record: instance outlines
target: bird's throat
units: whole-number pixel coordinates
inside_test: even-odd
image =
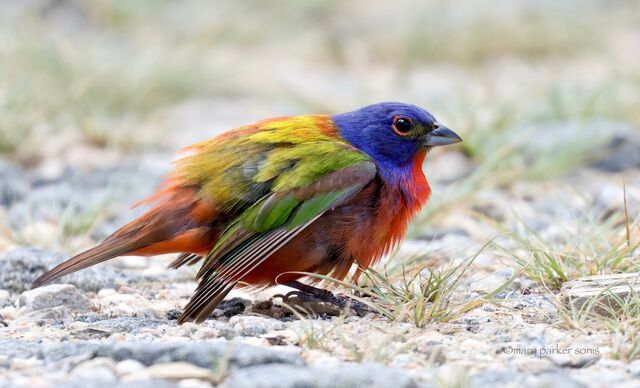
[[[411,216],[421,209],[430,196],[431,189],[425,176],[422,170],[422,166],[426,155],[426,151],[421,151],[405,165],[400,167],[395,166],[391,168],[380,167],[380,174],[385,185],[389,193],[397,195],[397,200],[402,202],[406,208],[407,213]]]

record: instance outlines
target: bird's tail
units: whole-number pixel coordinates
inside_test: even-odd
[[[171,185],[150,200],[162,199],[152,209],[142,216],[118,230],[98,245],[75,256],[57,266],[34,281],[33,288],[48,284],[61,277],[119,256],[136,255],[144,256],[183,252],[199,254],[208,252],[215,244],[219,236],[221,227],[216,223],[217,213],[215,204],[205,202],[198,197],[196,188],[188,188]]]
[[[113,241],[109,242],[104,242],[97,246],[83,252],[60,264],[35,280],[32,286],[35,288],[48,284],[61,277],[72,273],[119,256],[125,255],[131,251],[131,246],[123,241]]]

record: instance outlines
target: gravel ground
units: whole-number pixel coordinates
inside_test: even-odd
[[[251,293],[235,290],[206,323],[176,326],[176,319],[194,287],[192,269],[165,270],[169,257],[119,259],[64,278],[57,284],[30,291],[30,282],[67,255],[33,247],[19,247],[9,242],[0,257],[0,386],[14,387],[65,386],[202,387],[220,383],[228,387],[421,386],[461,385],[482,386],[640,386],[640,360],[627,363],[612,358],[608,335],[558,328],[558,308],[546,290],[520,275],[493,300],[447,322],[436,322],[419,328],[410,323],[395,322],[373,313],[362,317],[331,312],[300,320],[281,305],[280,289]],[[51,223],[69,213],[78,218],[94,204],[103,201],[100,188],[107,185],[113,194],[78,245],[98,240],[132,216],[127,205],[146,193],[160,180],[161,171],[154,156],[147,159],[123,158],[106,168],[78,169],[69,164],[43,177],[40,169],[24,169],[6,160],[0,160],[0,203],[14,234],[30,234],[29,228],[39,224],[41,232],[54,229]],[[524,183],[485,195],[505,198],[482,210],[508,225],[514,221],[514,211],[543,235],[553,237],[558,227],[575,215],[564,203],[577,197],[601,211],[618,205],[620,191],[615,170],[623,172],[628,187],[640,187],[640,171],[634,166],[619,167],[620,150],[616,147],[594,165],[543,183]],[[481,224],[461,211],[452,211],[444,219],[404,243],[400,252],[444,252],[455,257],[464,257],[481,245],[488,234]],[[515,270],[491,254],[481,254],[473,264],[474,275],[465,281],[465,298],[484,295],[513,276]],[[427,165],[461,164],[459,153],[436,155]],[[632,193],[629,206],[638,207],[637,193]]]
[[[588,275],[639,271],[640,244],[640,72],[640,11],[637,1],[412,1],[386,2],[352,1],[271,2],[18,0],[0,2],[0,387],[298,387],[619,387],[640,387],[640,301],[609,320],[570,310],[560,297],[559,284],[542,284],[538,275],[551,267],[544,254],[561,261],[560,270],[542,277],[556,283]],[[434,194],[399,249],[377,271],[404,269],[397,263],[425,264],[425,278],[469,266],[451,289],[451,277],[436,289],[447,290],[441,302],[425,304],[433,319],[419,321],[415,301],[395,304],[392,318],[371,313],[362,317],[315,303],[294,314],[281,300],[286,287],[258,291],[234,290],[205,323],[177,326],[176,321],[194,289],[195,268],[165,269],[174,257],[118,258],[60,279],[57,283],[32,291],[30,282],[65,258],[93,245],[145,210],[130,206],[154,192],[180,148],[231,128],[274,115],[336,113],[383,100],[409,101],[427,108],[464,138],[464,143],[431,152],[424,167]]]

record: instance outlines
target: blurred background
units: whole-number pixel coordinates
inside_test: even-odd
[[[40,385],[25,379],[25,387],[56,385],[64,371],[58,361],[40,364],[28,355],[75,354],[76,350],[52,351],[46,342],[102,341],[107,343],[142,340],[143,354],[160,354],[156,360],[167,360],[167,349],[157,344],[182,337],[197,346],[227,338],[262,346],[292,345],[310,365],[332,365],[328,360],[382,363],[397,366],[435,386],[464,387],[467,378],[481,386],[593,386],[632,385],[640,375],[640,177],[640,2],[636,0],[526,0],[336,1],[0,0],[0,325],[1,337],[17,340],[0,346],[0,369],[16,354],[26,359],[11,365],[5,381],[23,375],[50,382]],[[464,143],[433,150],[423,168],[433,190],[432,198],[413,223],[399,250],[362,276],[357,286],[372,290],[387,313],[382,317],[293,320],[272,296],[276,289],[227,300],[206,324],[176,327],[175,320],[194,288],[194,268],[165,269],[170,257],[120,258],[64,278],[90,297],[98,310],[75,317],[64,305],[33,312],[17,305],[38,275],[70,255],[97,243],[146,209],[129,207],[154,192],[180,148],[238,126],[273,116],[344,112],[389,99],[423,106],[464,138]],[[591,300],[578,309],[566,295],[566,285],[592,275],[619,276],[625,271],[628,280],[625,297],[605,306],[611,314],[600,315]],[[584,347],[598,352],[574,362],[505,353],[507,344],[524,349]],[[75,377],[86,386],[103,369],[93,362]],[[358,374],[349,363],[343,374],[368,377],[386,373],[376,364]],[[268,369],[252,378],[262,386],[284,374]]]
[[[435,188],[433,203],[420,218],[436,223],[437,213],[446,213],[447,205],[500,199],[491,190],[509,187],[516,183],[552,179],[582,166],[598,166],[604,172],[615,172],[639,165],[640,81],[640,4],[636,1],[399,1],[374,4],[368,1],[210,1],[2,0],[0,4],[0,203],[0,237],[6,246],[33,244],[70,252],[86,244],[87,231],[98,240],[123,221],[117,214],[132,216],[125,205],[152,192],[178,148],[240,125],[271,116],[348,111],[378,101],[397,100],[425,107],[466,139],[462,145],[434,153],[424,168]],[[613,183],[621,190],[622,179]]]

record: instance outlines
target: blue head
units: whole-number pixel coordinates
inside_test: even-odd
[[[352,112],[335,115],[332,118],[343,138],[359,149],[371,156],[382,169],[402,168],[411,165],[416,156],[436,146],[456,143],[462,140],[456,133],[438,123],[430,113],[414,105],[395,102],[384,102],[367,106]]]

